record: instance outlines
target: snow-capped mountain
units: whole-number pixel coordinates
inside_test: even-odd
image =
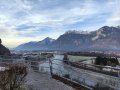
[[[91,50],[103,50],[101,51],[106,50],[120,50],[120,28],[118,27],[113,27],[105,26],[95,31],[90,32],[82,33],[78,31],[69,31],[60,36],[59,38],[55,40],[48,38],[45,39],[41,41],[37,42],[27,43],[28,47],[29,45],[33,47],[30,49],[42,50],[55,50],[72,51],[77,51],[86,50],[84,51]],[[19,46],[15,49],[19,49],[20,48],[22,50],[26,49],[26,44],[24,44]]]

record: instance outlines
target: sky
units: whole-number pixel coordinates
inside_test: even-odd
[[[88,31],[96,30],[103,26],[116,26],[120,25],[120,0],[0,0],[0,39],[1,37],[3,43],[6,47],[13,48],[23,43],[31,41],[39,41],[47,37],[50,37],[55,39],[57,38],[64,33],[69,30]]]

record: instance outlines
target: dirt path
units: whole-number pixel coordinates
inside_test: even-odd
[[[30,86],[33,90],[75,90],[73,88],[64,84],[63,83],[51,78],[49,75],[42,73],[33,72],[29,72],[27,78],[27,83],[26,84]]]

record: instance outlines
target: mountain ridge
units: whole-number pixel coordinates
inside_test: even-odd
[[[29,50],[27,51],[32,50],[41,50],[41,49],[38,48],[44,48],[42,50],[46,49],[47,49],[48,46],[46,46],[50,44],[55,40],[53,39],[48,37],[40,41],[31,41],[20,45],[13,49],[14,50]]]
[[[74,51],[91,50],[120,50],[120,28],[118,27],[114,27],[104,26],[99,29],[95,31],[85,33],[81,33],[78,31],[68,31],[59,37],[55,40],[48,37],[45,39],[41,41],[38,42],[40,43],[39,45],[37,41],[34,46],[34,42],[31,48],[33,49],[31,50],[53,50],[70,51]],[[25,44],[23,44],[21,49],[19,49],[19,46],[14,49],[16,50],[23,50],[26,48]],[[41,44],[41,42],[44,42],[44,40],[48,42],[48,43]]]

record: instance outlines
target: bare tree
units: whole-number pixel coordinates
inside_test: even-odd
[[[8,66],[8,70],[2,71],[0,73],[0,86],[1,90],[15,90],[19,89],[21,85],[25,82],[25,78],[27,74],[27,70],[25,65],[13,64]]]
[[[7,87],[9,86],[7,86],[9,82],[8,77],[9,79],[8,71],[0,71],[0,90],[8,90]]]

